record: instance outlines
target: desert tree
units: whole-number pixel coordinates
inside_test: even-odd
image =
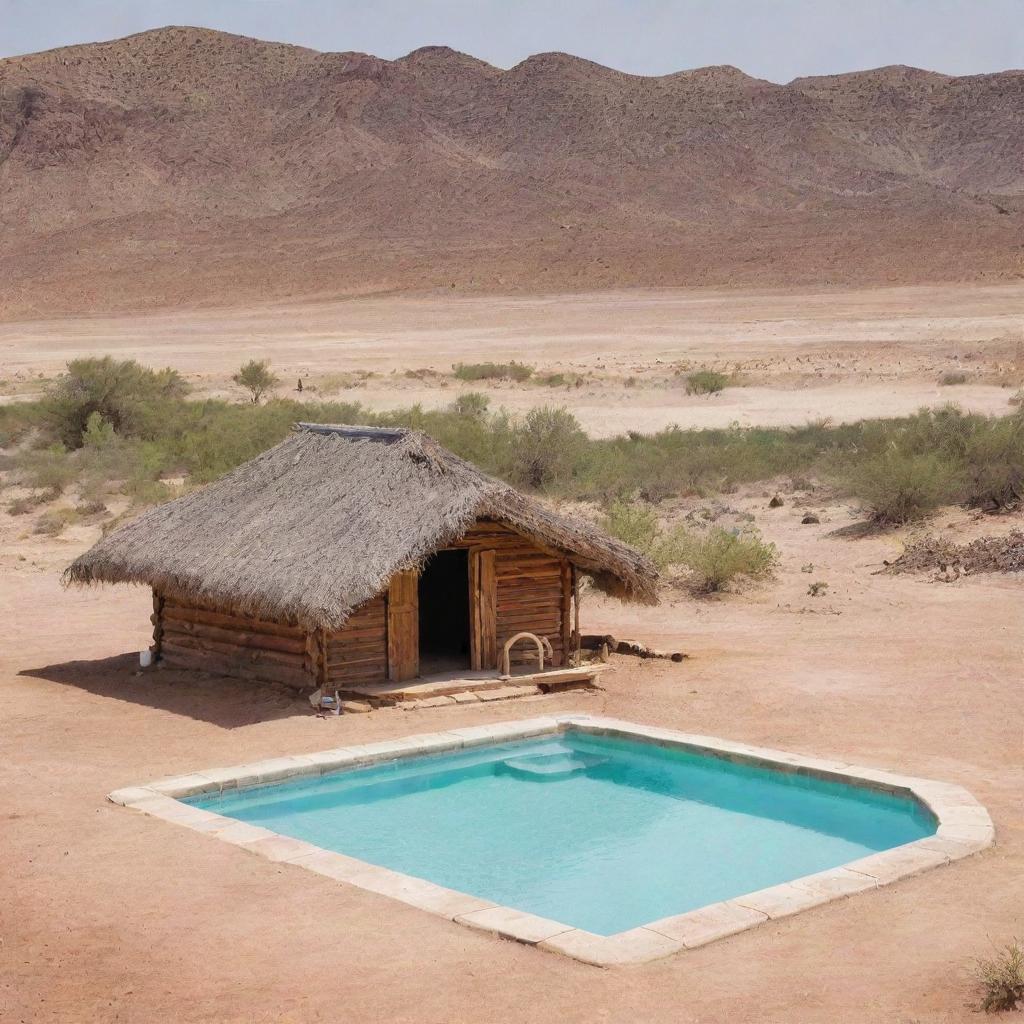
[[[67,449],[77,449],[86,444],[90,418],[98,414],[92,429],[100,430],[101,423],[120,436],[150,436],[157,424],[166,418],[168,410],[186,396],[188,387],[184,379],[173,369],[152,370],[132,360],[121,361],[105,356],[70,360],[65,371],[46,387],[41,409],[43,422]]]
[[[232,376],[232,381],[249,392],[253,404],[258,404],[261,398],[278,385],[279,379],[270,369],[268,360],[252,360],[242,366],[238,372]]]

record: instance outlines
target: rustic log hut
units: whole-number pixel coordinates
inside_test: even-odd
[[[547,660],[553,669],[569,665],[578,646],[579,575],[587,575],[597,587],[630,601],[655,602],[657,572],[645,557],[584,521],[555,513],[536,500],[483,473],[419,431],[303,423],[286,440],[207,487],[150,510],[105,537],[67,568],[70,583],[129,582],[149,585],[153,592],[153,655],[170,665],[331,691],[407,680],[434,673],[498,672],[504,645],[519,632],[533,633],[551,646]],[[536,653],[528,644],[514,647],[511,664],[535,663]]]

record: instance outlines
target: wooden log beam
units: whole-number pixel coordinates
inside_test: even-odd
[[[165,632],[163,642],[165,649],[172,644],[177,648],[226,656],[234,659],[240,664],[276,663],[286,667],[304,670],[304,656],[243,646],[198,637],[185,633]]]
[[[168,667],[174,667],[246,679],[258,679],[281,683],[297,689],[307,689],[312,687],[314,680],[309,674],[301,670],[290,670],[283,666],[269,663],[257,664],[243,664],[233,659],[183,648],[179,649],[176,645],[169,644],[165,646],[164,660]]]
[[[298,626],[242,617],[223,612],[217,612],[206,609],[184,606],[167,598],[163,611],[165,618],[175,621],[207,624],[213,626],[284,637],[299,638],[303,637],[303,632]]]
[[[201,622],[185,622],[177,620],[169,620],[166,627],[177,633],[253,649],[272,650],[301,655],[306,649],[306,642],[300,638],[284,637],[272,634],[230,629]]]
[[[352,642],[327,642],[326,649],[330,654],[342,654],[349,651],[356,652],[381,650],[386,651],[386,637],[382,634],[380,636]]]

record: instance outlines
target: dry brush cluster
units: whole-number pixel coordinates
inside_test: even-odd
[[[1024,489],[1024,414],[1019,409],[1002,418],[965,414],[952,407],[921,411],[913,416],[841,425],[814,423],[794,428],[667,429],[652,435],[633,433],[605,440],[588,437],[569,410],[543,406],[520,418],[490,408],[487,397],[468,392],[443,410],[407,409],[375,413],[353,402],[303,401],[259,394],[260,403],[189,398],[185,381],[173,370],[152,371],[134,362],[105,358],[75,360],[49,387],[43,400],[0,407],[0,440],[15,470],[7,475],[32,488],[32,497],[19,499],[22,504],[44,503],[73,487],[83,508],[99,509],[108,495],[118,492],[140,506],[170,496],[170,481],[184,480],[186,488],[209,482],[284,439],[298,420],[411,427],[423,431],[480,468],[527,491],[593,501],[607,509],[620,502],[654,505],[669,497],[727,493],[739,485],[783,477],[826,480],[861,503],[867,515],[881,522],[908,522],[950,502],[998,509],[1017,503]],[[272,388],[274,378],[268,366],[256,363],[240,371],[238,377]],[[735,556],[742,544],[716,537],[722,560]]]

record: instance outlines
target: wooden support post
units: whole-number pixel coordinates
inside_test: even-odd
[[[418,586],[418,572],[410,570],[396,573],[390,582],[387,603],[387,646],[388,680],[403,681],[414,678],[419,674]]]
[[[573,604],[574,626],[574,642],[573,663],[576,668],[582,664],[581,648],[581,637],[579,612],[580,598],[579,591],[578,570],[574,564],[572,567],[572,584]]]
[[[573,568],[570,562],[566,559],[561,562],[561,591],[560,622],[561,652],[561,666],[568,666],[572,664],[571,642],[572,638],[572,628],[571,621],[573,588],[572,590]]]
[[[323,688],[326,684],[326,631],[321,628],[308,631],[305,635],[305,643],[304,668],[308,672],[311,686],[315,688]]]
[[[164,596],[154,589],[153,594],[153,612],[151,619],[153,626],[153,642],[150,648],[154,661],[161,657],[164,630],[163,621]]]
[[[318,639],[319,659],[316,683],[318,688],[326,688],[328,681],[328,634],[326,628],[322,628],[318,630]]]
[[[489,670],[497,667],[497,601],[496,552],[492,549],[474,548],[469,551],[470,623],[471,670]]]

